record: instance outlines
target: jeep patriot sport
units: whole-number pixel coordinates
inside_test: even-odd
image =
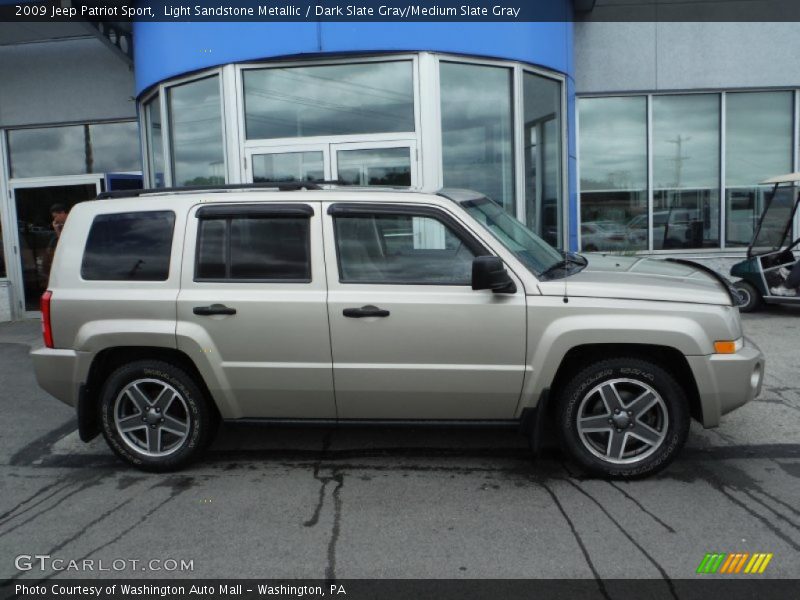
[[[702,266],[687,261],[564,253],[548,245],[493,201],[468,190],[444,190],[437,194],[374,188],[320,188],[312,183],[194,190],[154,190],[107,194],[115,197],[77,204],[63,231],[41,307],[45,347],[32,352],[36,375],[44,390],[77,409],[80,437],[86,442],[101,433],[117,456],[142,469],[159,471],[183,467],[210,444],[220,420],[259,420],[270,422],[477,425],[516,425],[530,437],[535,451],[545,428],[554,428],[564,450],[587,472],[629,479],[652,474],[668,465],[686,441],[691,416],[707,427],[760,393],[765,363],[760,350],[743,336],[735,294],[724,279]]]

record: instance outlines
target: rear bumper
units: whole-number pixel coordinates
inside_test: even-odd
[[[72,350],[62,349],[39,348],[31,352],[31,356],[35,374],[38,384],[51,395],[70,406],[76,406],[79,398],[80,383],[84,381],[87,373],[91,358],[91,354]]]
[[[761,390],[764,374],[765,360],[759,348],[749,339],[745,338],[743,348],[735,354],[717,354],[705,356],[688,356],[687,360],[694,375],[702,406],[702,420],[705,427],[715,427],[719,425],[721,416],[732,411],[758,396]]]

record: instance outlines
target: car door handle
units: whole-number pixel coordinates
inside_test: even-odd
[[[213,315],[235,315],[237,311],[235,308],[228,307],[222,304],[213,304],[209,306],[198,306],[193,308],[193,313],[196,315],[206,316]]]
[[[387,317],[390,315],[390,311],[382,309],[372,305],[367,305],[360,308],[347,308],[343,310],[343,316],[351,318],[376,317]]]

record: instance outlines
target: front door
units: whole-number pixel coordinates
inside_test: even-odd
[[[346,185],[372,185],[414,187],[418,186],[418,166],[415,140],[400,140],[362,143],[315,143],[286,146],[272,146],[251,148],[247,152],[248,178],[250,182],[303,181],[309,182],[338,181]]]
[[[326,205],[324,231],[329,292],[328,303],[335,388],[339,419],[513,419],[523,383],[526,342],[526,316],[524,288],[512,273],[519,291],[513,295],[471,290],[472,258],[490,253],[461,224],[441,210],[427,205],[336,204]]]
[[[206,378],[225,418],[336,418],[326,300],[325,264],[319,233],[321,220],[319,203],[207,204],[192,210],[188,221],[180,290],[177,303],[177,345],[207,374]]]
[[[54,219],[53,209],[63,208],[68,213],[75,204],[87,200],[94,199],[101,190],[99,176],[84,177],[66,177],[53,180],[19,183],[12,183],[11,221],[16,221],[18,239],[15,245],[18,258],[13,274],[21,309],[27,313],[39,310],[39,299],[47,287],[52,260],[59,239],[62,215]]]

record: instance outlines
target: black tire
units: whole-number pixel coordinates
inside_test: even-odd
[[[557,420],[560,443],[569,456],[590,474],[619,479],[633,479],[649,476],[665,468],[684,446],[689,431],[690,415],[686,394],[674,377],[661,367],[651,362],[630,357],[619,357],[595,362],[582,369],[569,380],[559,395],[557,410]],[[621,407],[617,415],[609,404]],[[652,407],[646,409],[647,403],[653,401]],[[644,442],[645,438],[653,440],[651,444]]]
[[[217,416],[206,396],[191,376],[175,365],[160,360],[141,360],[119,367],[105,381],[100,396],[101,428],[106,441],[115,454],[130,464],[144,471],[162,472],[180,469],[196,459],[211,442],[216,430]],[[144,413],[139,409],[140,405],[149,407]],[[158,405],[166,406],[163,414]],[[122,428],[131,428],[125,433]]]
[[[739,281],[733,284],[733,285],[740,297],[740,303],[739,308],[740,312],[745,313],[755,312],[761,308],[763,304],[763,298],[757,289],[751,283],[744,281]]]

